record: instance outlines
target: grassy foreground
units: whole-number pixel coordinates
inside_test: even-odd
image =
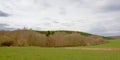
[[[120,60],[120,51],[99,51],[95,50],[97,51],[87,50],[71,50],[67,49],[51,48],[46,48],[30,47],[23,47],[19,48],[21,47],[17,48],[19,47],[15,47],[13,48],[0,48],[0,60]]]
[[[120,51],[112,51],[96,50],[86,50],[72,49],[56,48],[48,48],[32,47],[1,47],[0,50],[0,60],[120,60]],[[117,41],[112,41],[108,44],[103,46],[106,47],[104,46],[108,47],[108,45],[110,46],[111,44],[111,49],[113,46],[113,48],[117,46],[118,47],[120,47],[116,45],[120,45],[120,44],[117,44],[118,41],[116,40]],[[96,45],[95,47],[97,47]],[[80,48],[79,46],[78,48]]]

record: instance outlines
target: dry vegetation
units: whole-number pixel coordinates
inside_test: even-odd
[[[92,45],[103,44],[108,42],[107,40],[100,36],[93,35],[84,33],[81,33],[81,34],[77,32],[73,32],[57,31],[46,31],[42,32],[38,31],[28,30],[22,29],[24,30],[7,31],[0,31],[0,46],[33,46],[48,47],[59,47],[74,46],[85,46]]]

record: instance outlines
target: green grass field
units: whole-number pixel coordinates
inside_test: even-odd
[[[86,50],[72,49],[56,48],[48,48],[32,47],[1,47],[0,50],[0,60],[120,60],[120,51],[113,51],[97,50]],[[120,46],[120,40],[114,40],[116,41],[111,40],[109,44],[106,44],[94,46],[88,46],[91,47],[95,47],[93,48],[97,47],[110,48],[108,47],[113,48],[119,48]],[[80,48],[82,47],[77,47]]]

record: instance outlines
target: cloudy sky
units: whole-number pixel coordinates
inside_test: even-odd
[[[107,36],[116,35],[120,35],[120,0],[0,0],[0,30],[5,29],[5,30],[21,28],[25,27],[30,28],[37,30],[64,30],[81,31],[95,34]]]

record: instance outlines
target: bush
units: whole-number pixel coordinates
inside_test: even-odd
[[[8,47],[13,45],[13,41],[4,41],[6,42],[2,42],[1,45],[2,46],[8,46]]]

